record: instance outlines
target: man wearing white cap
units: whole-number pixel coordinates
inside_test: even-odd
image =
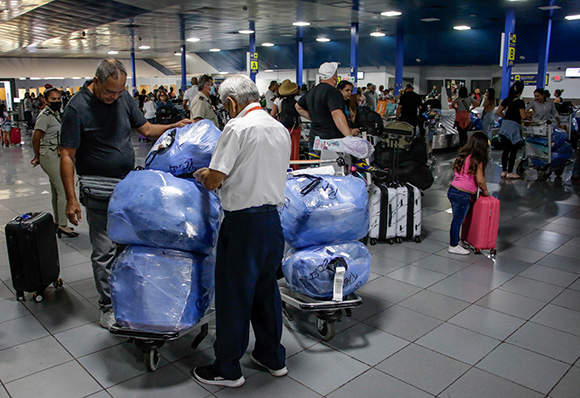
[[[300,115],[312,121],[309,139],[309,150],[312,151],[314,141],[317,136],[323,139],[341,138],[358,134],[358,129],[351,129],[348,124],[344,111],[344,98],[336,86],[338,79],[337,73],[338,63],[334,62],[326,62],[319,67],[320,83],[311,90],[297,102],[296,108]]]

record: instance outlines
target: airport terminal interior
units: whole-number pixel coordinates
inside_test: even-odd
[[[488,251],[461,256],[448,253],[451,206],[447,197],[458,147],[436,149],[432,168],[434,184],[423,192],[421,242],[366,244],[372,256],[370,278],[357,292],[363,302],[335,323],[335,336],[322,339],[315,314],[287,307],[282,338],[287,354],[288,376],[274,377],[251,362],[254,335],[241,362],[246,383],[238,389],[201,385],[191,374],[192,367],[208,365],[214,360],[215,323],[210,320],[208,335],[193,349],[202,324],[160,348],[159,362],[152,370],[150,360],[130,338],[116,336],[98,325],[100,314],[90,258],[91,246],[85,217],[75,229],[79,236],[57,238],[63,287],[48,286],[40,303],[28,292],[25,301],[16,300],[5,243],[0,245],[0,398],[250,397],[303,398],[317,397],[460,398],[578,398],[580,392],[580,183],[572,178],[572,164],[546,177],[530,168],[518,180],[501,178],[501,150],[492,150],[485,177],[490,194],[501,201],[500,223],[495,256]],[[18,98],[20,91],[39,90],[40,82],[74,88],[93,73],[100,58],[119,56],[131,75],[130,47],[145,46],[137,54],[137,85],[181,85],[181,65],[187,65],[187,85],[191,76],[209,73],[220,79],[230,73],[246,73],[249,34],[239,32],[254,22],[259,65],[257,84],[263,94],[270,80],[296,79],[296,39],[304,40],[304,83],[316,83],[318,66],[324,61],[340,61],[340,75],[349,76],[352,23],[357,22],[360,29],[359,70],[365,73],[359,85],[401,83],[395,71],[398,27],[404,26],[403,81],[413,83],[420,94],[427,95],[433,82],[463,81],[467,88],[501,86],[502,70],[499,64],[502,31],[511,9],[515,11],[517,41],[513,73],[539,74],[538,54],[549,21],[551,36],[546,90],[564,89],[563,97],[580,104],[580,78],[566,76],[566,69],[580,69],[580,5],[577,1],[495,0],[483,2],[410,1],[254,1],[100,0],[0,0],[0,81],[7,82],[0,94]],[[49,178],[39,167],[32,167],[32,132],[22,124],[22,144],[0,148],[0,226],[27,212],[52,212]],[[152,143],[143,141],[133,132],[137,166],[143,166]],[[180,41],[180,22],[184,22],[184,37],[200,40]],[[526,86],[524,98],[530,101],[534,87]],[[293,27],[295,21],[311,21],[311,26]],[[472,25],[464,32],[452,26]],[[179,52],[184,43],[189,54]],[[315,39],[330,38],[330,43]]]

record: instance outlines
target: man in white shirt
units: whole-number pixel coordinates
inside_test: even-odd
[[[191,80],[191,87],[185,91],[185,92],[183,96],[183,104],[186,115],[189,111],[190,107],[192,104],[199,91],[198,88],[198,81],[197,77],[192,77]]]
[[[265,95],[266,103],[266,108],[268,112],[269,114],[273,108],[275,98],[276,98],[278,91],[279,87],[278,82],[274,80],[270,82],[269,89],[266,91]]]
[[[210,95],[214,93],[214,83],[213,78],[207,75],[204,75],[199,78],[199,82],[198,86],[199,92],[194,99],[190,109],[190,118],[195,123],[203,119],[210,119],[219,129],[219,123],[217,115],[213,109],[211,104]]]
[[[232,118],[225,126],[214,152],[209,167],[198,170],[193,176],[209,189],[220,188],[220,197],[225,214],[218,241],[215,276],[216,340],[214,347],[216,360],[212,365],[193,368],[192,373],[197,380],[206,384],[233,387],[240,387],[245,382],[239,362],[247,348],[250,322],[255,333],[256,343],[251,355],[251,360],[274,376],[283,376],[287,374],[285,363],[285,348],[281,345],[282,323],[281,299],[276,278],[276,273],[283,256],[284,240],[277,207],[284,203],[284,190],[290,155],[290,137],[284,126],[271,117],[261,108],[259,92],[255,84],[247,76],[237,75],[225,80],[220,86],[219,92],[225,107]]]

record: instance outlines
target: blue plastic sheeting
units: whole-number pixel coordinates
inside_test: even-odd
[[[563,167],[569,159],[574,155],[574,151],[570,144],[564,143],[557,151],[553,151],[552,153],[550,166],[553,168]],[[548,164],[544,161],[536,158],[532,158],[531,160],[534,167],[542,167]]]
[[[283,272],[289,286],[292,290],[317,299],[331,299],[333,295],[333,286],[335,273],[330,261],[338,257],[343,257],[348,266],[344,277],[343,288],[343,295],[345,296],[352,293],[365,284],[369,277],[371,261],[371,256],[365,245],[357,241],[333,245],[317,246],[297,250],[292,248],[285,256],[282,266]]]
[[[475,114],[472,112],[470,112],[470,118],[472,130],[482,130],[483,124],[482,125],[482,120],[479,115]]]
[[[342,177],[325,175],[315,176],[299,176],[287,179],[285,190],[285,205],[280,209],[281,221],[286,241],[294,248],[300,248],[331,243],[336,243],[361,239],[368,234],[369,226],[368,197],[365,181],[353,176],[346,176]]]
[[[221,205],[219,199],[215,194],[193,180],[177,178],[168,173],[152,170],[143,170],[130,172],[126,178],[117,184],[109,203],[107,231],[110,239],[117,243],[148,246],[181,250],[202,253],[208,253],[215,245],[221,217]]]
[[[567,132],[560,128],[557,127],[553,129],[552,137],[552,151],[556,151],[566,143],[569,137],[569,136]]]
[[[222,132],[210,120],[204,119],[196,123],[193,123],[181,128],[172,129],[165,132],[157,141],[153,146],[146,159],[146,169],[160,170],[165,171],[177,176],[194,172],[201,168],[209,166],[212,154]]]
[[[139,246],[128,246],[115,261],[111,270],[110,283],[113,308],[117,324],[136,330],[151,332],[164,332],[185,330],[195,325],[204,315],[213,298],[214,286],[215,257],[172,250]]]

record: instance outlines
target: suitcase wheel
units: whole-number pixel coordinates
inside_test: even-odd
[[[376,245],[377,243],[377,239],[373,238],[371,238],[370,241],[370,245]]]
[[[401,244],[403,242],[402,238],[398,237],[400,238],[396,238],[396,242],[397,244]]]
[[[392,245],[395,243],[395,240],[393,239],[389,239],[388,242],[391,246]]]
[[[475,249],[475,254],[480,254],[481,253],[480,249]]]
[[[16,297],[17,301],[25,301],[25,296],[24,292],[20,291],[17,291],[16,293]]]
[[[42,294],[38,293],[34,293],[33,296],[33,300],[37,303],[39,303],[43,301],[43,298]]]
[[[53,286],[55,289],[63,287],[63,283],[62,279],[58,278],[60,279],[57,279],[57,280],[53,282]]]
[[[421,242],[421,238],[419,237],[415,237],[414,240],[416,243],[420,243]]]
[[[490,255],[493,257],[495,257],[497,253],[496,249],[491,249],[490,251]]]

